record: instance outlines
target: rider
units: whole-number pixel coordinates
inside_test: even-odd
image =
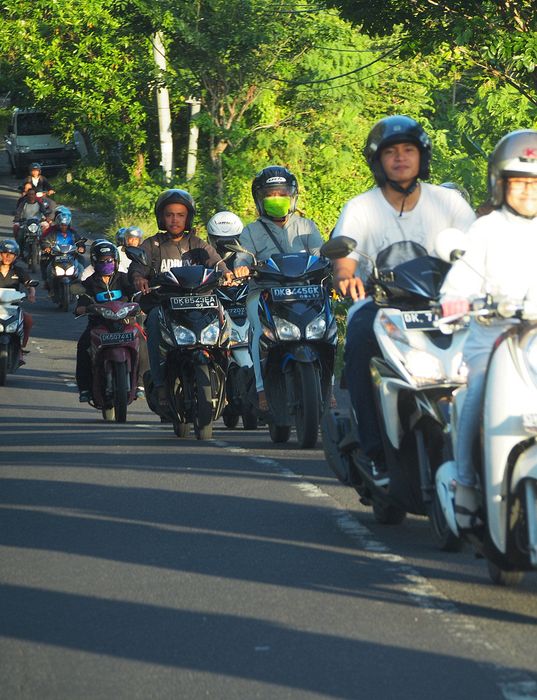
[[[230,251],[227,250],[226,245],[230,243],[239,243],[240,236],[244,227],[242,220],[235,213],[228,211],[221,211],[212,216],[207,223],[207,237],[209,242],[215,249],[222,258],[227,254],[226,263],[232,269],[236,254],[229,255]]]
[[[44,196],[51,197],[55,192],[50,183],[42,174],[42,167],[39,163],[35,162],[30,165],[29,173],[24,182],[30,182],[37,192],[42,192]]]
[[[118,271],[119,255],[117,247],[112,243],[106,240],[100,239],[92,243],[90,250],[90,259],[95,272],[87,278],[81,282],[86,291],[78,297],[75,315],[83,315],[87,313],[87,307],[95,302],[96,295],[103,292],[120,291],[123,299],[128,299],[133,294],[134,290],[125,272]],[[78,341],[77,349],[76,379],[79,392],[79,402],[88,402],[91,397],[92,374],[91,369],[91,359],[88,351],[91,339],[91,328],[99,323],[98,317],[88,315],[88,324]],[[147,353],[145,341],[141,335],[139,363],[139,376],[137,394],[138,399],[144,396],[142,381],[143,372],[147,370]]]
[[[436,235],[443,229],[452,227],[466,231],[475,218],[474,212],[458,193],[447,188],[424,183],[429,176],[431,153],[431,141],[422,126],[407,116],[396,115],[381,119],[372,128],[367,138],[364,155],[378,186],[346,202],[335,227],[333,236],[349,236],[357,242],[357,250],[334,262],[334,284],[337,292],[354,300],[364,300],[356,309],[348,323],[345,347],[345,373],[351,401],[357,420],[361,451],[369,458],[372,476],[378,485],[386,486],[389,482],[386,470],[380,429],[374,407],[370,368],[370,359],[380,352],[373,331],[373,324],[378,308],[374,302],[366,298],[362,279],[356,275],[361,252],[375,260],[378,265],[386,264],[392,244],[406,241],[408,245],[405,255],[397,257],[397,263],[428,253],[433,254]],[[393,257],[388,263],[393,266]]]
[[[50,284],[52,279],[52,260],[50,260],[50,255],[53,248],[60,245],[77,245],[77,255],[75,261],[78,276],[80,277],[83,270],[83,265],[79,257],[85,253],[84,241],[79,237],[75,229],[71,227],[72,216],[70,210],[64,206],[60,206],[56,211],[53,225],[47,235],[42,242],[42,249],[44,254],[42,270],[46,265],[46,272],[47,288],[50,288]]]
[[[131,226],[125,229],[123,242],[118,248],[120,257],[119,268],[122,271],[126,272],[130,266],[131,261],[127,256],[125,250],[127,246],[139,247],[142,243],[145,235],[142,229],[137,226]]]
[[[13,239],[5,239],[0,242],[0,288],[8,288],[20,291],[21,287],[25,287],[30,302],[35,302],[35,288],[29,285],[31,278],[24,266],[16,261],[20,254],[20,249],[18,243]],[[23,312],[23,339],[19,363],[24,364],[22,357],[22,348],[26,348],[33,322],[32,318],[29,313]]]
[[[115,237],[115,242],[117,247],[121,246],[125,244],[125,233],[127,229],[127,227],[120,227],[116,232]]]
[[[157,275],[174,267],[199,264],[208,267],[220,267],[225,273],[226,277],[230,282],[233,277],[214,248],[196,235],[192,224],[196,210],[193,198],[187,191],[179,189],[170,189],[161,193],[156,201],[154,210],[159,232],[145,239],[141,246],[148,258],[148,266],[136,261],[131,262],[128,274],[136,289],[144,294],[149,294],[152,279]],[[167,400],[159,352],[160,336],[160,329],[158,311],[158,304],[154,304],[148,311],[146,327],[148,334],[148,349],[152,380],[157,391],[159,407],[165,408]],[[238,270],[236,274],[248,274],[248,269]]]
[[[520,130],[508,134],[499,141],[489,158],[488,177],[488,192],[495,211],[478,219],[469,229],[467,250],[463,258],[455,263],[447,276],[442,289],[442,307],[444,315],[465,314],[469,309],[469,300],[485,297],[487,293],[517,301],[525,300],[537,305],[537,280],[534,261],[537,255],[537,130]],[[513,319],[496,319],[484,326],[472,318],[468,338],[464,347],[464,359],[468,368],[468,388],[458,423],[456,460],[458,477],[455,495],[456,516],[460,528],[467,528],[475,524],[478,511],[478,495],[476,491],[476,476],[472,457],[474,440],[478,436],[486,366],[495,341],[508,327],[517,322]]]
[[[50,225],[49,218],[49,211],[43,202],[38,200],[35,188],[31,187],[27,191],[25,196],[19,200],[13,221],[13,234],[19,244],[23,244],[19,239],[20,223],[28,219],[35,218],[40,220],[43,234],[45,234]]]
[[[257,260],[268,260],[273,254],[307,252],[313,255],[319,255],[322,239],[316,224],[311,220],[296,214],[296,205],[298,194],[298,183],[296,177],[287,168],[280,166],[268,166],[256,174],[252,183],[252,195],[259,215],[256,221],[247,225],[243,230],[241,236],[241,246],[254,255]],[[262,327],[258,312],[259,298],[262,290],[253,278],[249,285],[249,292],[247,302],[247,311],[252,333],[250,349],[254,366],[259,409],[264,413],[269,409],[265,393],[260,363],[259,344],[262,333]],[[238,252],[235,261],[235,269],[243,265],[252,264],[252,255]]]

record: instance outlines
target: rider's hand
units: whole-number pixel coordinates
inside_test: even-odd
[[[138,276],[134,278],[133,282],[135,289],[143,294],[146,294],[150,292],[148,280],[146,278]]]
[[[79,316],[84,315],[87,313],[87,307],[83,306],[77,306],[75,309],[75,315]]]
[[[453,299],[442,302],[442,314],[444,317],[461,315],[467,314],[470,308],[470,305],[467,299],[460,298],[458,299]]]
[[[237,278],[247,277],[250,273],[248,266],[238,266],[238,267],[234,269],[233,273],[236,279]]]
[[[353,277],[335,278],[334,281],[334,288],[342,297],[350,296],[355,301],[365,298],[365,289],[362,280],[358,277],[351,276]]]
[[[233,284],[236,278],[235,277],[234,273],[230,271],[227,271],[224,275],[224,283],[223,281],[224,286],[229,286]]]

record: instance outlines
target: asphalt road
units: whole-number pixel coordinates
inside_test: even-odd
[[[430,699],[537,698],[537,576],[529,575],[516,590],[498,589],[489,583],[484,562],[475,560],[470,550],[450,555],[435,551],[425,519],[410,517],[398,528],[377,525],[369,510],[360,506],[356,494],[332,478],[320,449],[299,451],[293,443],[273,446],[265,428],[251,433],[218,426],[212,441],[180,440],[139,401],[130,408],[127,425],[104,424],[97,411],[79,403],[74,382],[75,343],[84,322],[57,310],[39,288],[37,303],[31,309],[35,324],[27,362],[0,391],[0,699],[141,698],[295,699],[306,698]],[[14,182],[9,176],[0,156],[0,235],[9,233]]]

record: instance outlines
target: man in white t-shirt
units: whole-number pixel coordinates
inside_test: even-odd
[[[339,293],[356,301],[366,299],[362,277],[367,277],[368,263],[358,254],[361,252],[373,259],[379,267],[390,267],[425,253],[433,255],[436,236],[442,229],[455,228],[466,231],[475,219],[475,214],[468,204],[456,191],[421,182],[429,177],[431,154],[431,141],[421,125],[407,116],[396,115],[382,119],[373,126],[367,138],[364,154],[378,186],[350,200],[344,207],[333,231],[333,237],[348,236],[357,240],[356,251],[334,262],[334,284]],[[345,350],[345,376],[357,422],[361,449],[370,458],[373,478],[380,485],[387,485],[389,481],[385,467],[380,429],[375,412],[369,365],[371,358],[380,352],[373,331],[373,323],[378,307],[370,300],[365,300],[355,311],[348,323]],[[394,243],[408,242],[403,255],[392,248]]]

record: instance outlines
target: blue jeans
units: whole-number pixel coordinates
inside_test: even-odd
[[[370,456],[382,450],[382,439],[376,411],[370,369],[370,362],[373,357],[381,353],[373,331],[373,323],[379,307],[373,302],[369,302],[357,310],[353,315],[347,327],[344,358],[345,364],[345,377],[350,396],[351,402],[357,421],[360,444],[363,451]]]

